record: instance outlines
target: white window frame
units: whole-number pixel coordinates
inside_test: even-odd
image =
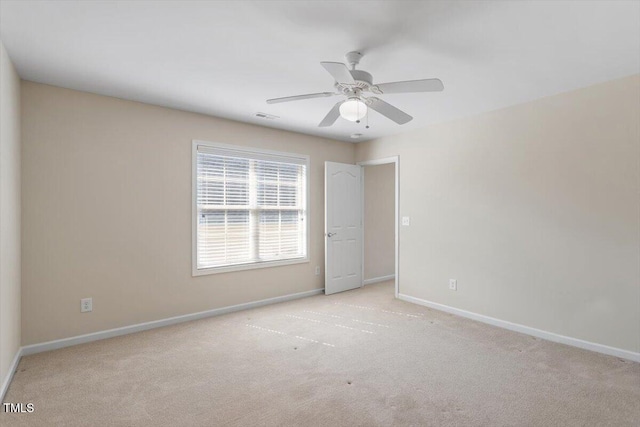
[[[268,150],[251,147],[242,146],[211,142],[199,140],[192,140],[192,198],[191,202],[192,208],[192,276],[196,276],[273,267],[305,263],[309,263],[310,212],[309,208],[310,204],[310,158],[308,155]],[[199,146],[213,148],[231,150],[240,153],[270,155],[299,160],[303,160],[306,167],[305,205],[306,213],[305,219],[306,223],[305,228],[306,237],[305,241],[306,249],[304,258],[297,258],[273,261],[257,262],[227,266],[206,268],[197,269],[197,228],[198,224],[197,201],[197,158]]]

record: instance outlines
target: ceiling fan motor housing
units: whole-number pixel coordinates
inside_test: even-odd
[[[367,88],[372,85],[372,75],[366,71],[358,70],[349,70],[350,73],[356,81],[356,86],[360,88]]]
[[[349,72],[352,76],[355,81],[355,85],[351,84],[347,84],[335,83],[336,88],[338,88],[341,92],[347,96],[354,93],[368,90],[372,85],[372,75],[366,71],[358,70],[349,70]]]

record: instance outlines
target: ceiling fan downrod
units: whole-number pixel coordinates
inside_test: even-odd
[[[346,54],[345,57],[347,61],[347,63],[351,66],[352,70],[356,70],[356,65],[358,65],[363,55],[359,52],[355,51],[351,51]]]

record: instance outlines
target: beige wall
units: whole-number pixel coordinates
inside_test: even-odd
[[[185,112],[28,82],[22,84],[23,176],[23,341],[25,345],[278,296],[323,288],[323,276],[315,276],[315,266],[323,266],[323,161],[354,162],[355,147],[350,144],[261,127]],[[191,277],[191,161],[192,139],[196,139],[306,154],[311,156],[310,185],[310,263],[197,277]],[[80,298],[93,297],[93,312],[80,314]]]
[[[395,164],[391,163],[364,167],[364,280],[373,279],[395,274]]]
[[[411,216],[411,226],[400,228],[400,293],[555,333],[636,352],[640,351],[640,75],[636,75],[521,105],[357,145],[357,161],[400,155],[400,215]],[[448,279],[458,279],[458,292],[448,290]]]
[[[333,141],[28,82],[22,83],[23,201],[23,344],[30,344],[323,287],[323,276],[314,276],[314,267],[323,265],[323,161],[349,162],[400,155],[400,215],[411,216],[411,227],[400,227],[400,293],[552,332],[636,352],[640,350],[640,76],[634,76],[489,113],[357,145]],[[191,278],[191,139],[198,139],[302,153],[311,155],[311,209],[310,264],[305,264]],[[94,313],[80,314],[79,299],[94,297]],[[458,279],[458,292],[448,290],[448,278]]]
[[[20,213],[21,208],[20,179],[20,80],[1,41],[0,44],[0,385],[8,375],[10,366],[20,347],[21,336],[20,325],[21,314],[20,275],[21,254],[20,243],[21,238]]]

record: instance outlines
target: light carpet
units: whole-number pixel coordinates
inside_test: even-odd
[[[440,426],[582,426],[591,425],[638,426],[640,419],[640,364],[530,337],[394,299],[392,284],[388,282],[330,296],[318,296],[157,329],[25,357],[21,362],[4,402],[34,403],[35,412],[28,414],[0,414],[1,425],[120,426],[242,426],[267,425],[330,426],[380,426],[403,425]]]

